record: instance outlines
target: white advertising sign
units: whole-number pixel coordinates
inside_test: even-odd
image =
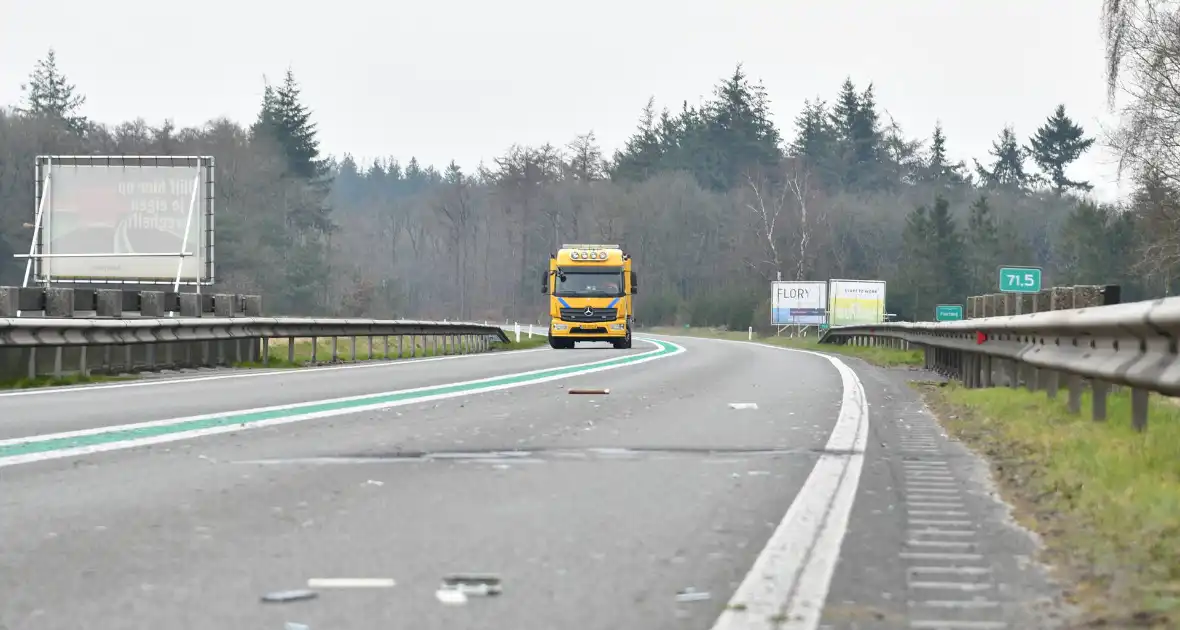
[[[846,280],[830,280],[830,326],[874,324],[883,323],[885,312],[886,286],[884,281]]]
[[[800,325],[820,325],[826,321],[827,299],[827,282],[817,282],[777,281],[772,283],[771,324],[777,326]]]

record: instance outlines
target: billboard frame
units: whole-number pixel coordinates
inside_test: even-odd
[[[772,296],[770,313],[771,325],[779,328],[796,327],[804,328],[823,324],[828,321],[828,296],[829,282],[822,280],[773,280],[771,284]],[[818,309],[823,311],[823,315],[818,315],[822,321],[818,322],[789,322],[775,321],[775,304],[774,293],[778,285],[801,285],[818,286],[822,288],[823,294],[822,305]],[[812,318],[817,317],[813,314]]]
[[[857,279],[842,278],[828,280],[828,322],[829,328],[832,324],[833,316],[835,312],[833,301],[835,300],[835,292],[832,287],[838,282],[851,283],[878,284],[882,286],[882,296],[880,313],[881,321],[875,324],[884,323],[888,318],[887,308],[886,303],[888,294],[887,291],[887,281],[883,280],[861,280]]]
[[[27,258],[23,286],[28,286],[31,276],[34,282],[48,286],[55,282],[70,284],[140,285],[173,285],[173,291],[179,291],[179,286],[193,286],[199,294],[201,286],[211,286],[215,280],[214,234],[215,161],[213,156],[63,155],[37,155],[35,162],[35,183],[33,232],[28,254],[16,254],[17,258]],[[61,254],[45,253],[44,229],[46,213],[52,213],[52,168],[59,166],[110,168],[161,167],[196,168],[197,172],[186,218],[186,225],[180,252],[137,253],[100,252],[76,254]],[[43,259],[60,258],[111,258],[132,257],[177,258],[177,271],[174,278],[140,278],[56,277],[45,273]],[[197,212],[202,212],[205,222],[202,243],[198,243],[195,248],[188,243],[191,224]],[[198,256],[200,272],[194,277],[183,277],[184,259],[190,256]]]

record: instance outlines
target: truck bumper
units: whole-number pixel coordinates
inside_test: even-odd
[[[626,337],[627,320],[619,320],[612,322],[600,322],[590,323],[557,321],[553,320],[550,325],[549,335],[555,338],[572,339],[580,341],[606,340]]]

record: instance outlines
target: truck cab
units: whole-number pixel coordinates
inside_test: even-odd
[[[637,283],[630,256],[618,245],[584,244],[564,244],[550,259],[543,281],[544,294],[548,295],[550,322],[548,334],[549,345],[556,349],[572,349],[578,341],[606,341],[621,349],[632,348],[632,331],[634,320],[633,297],[637,292]]]

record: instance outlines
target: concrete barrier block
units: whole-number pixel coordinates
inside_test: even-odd
[[[243,297],[245,315],[248,317],[259,317],[263,315],[262,306],[262,297],[259,295],[244,295]]]
[[[19,288],[15,287],[0,287],[0,316],[5,318],[16,317],[19,309]]]
[[[229,318],[234,316],[234,301],[235,296],[231,294],[215,294],[213,297],[213,312],[216,317]]]
[[[1052,289],[1045,289],[1034,295],[1034,312],[1043,312],[1052,310]]]
[[[1085,285],[1074,287],[1074,308],[1084,308],[1104,305],[1105,301],[1104,286],[1100,285]]]
[[[1003,302],[1002,315],[1010,316],[1016,314],[1019,301],[1019,294],[1006,293],[1002,295]]]
[[[979,296],[969,296],[967,299],[965,318],[971,319],[979,317],[978,308]]]
[[[1035,295],[1031,294],[1019,294],[1020,314],[1028,314],[1036,312],[1035,308],[1036,302]]]
[[[74,314],[74,291],[70,288],[61,288],[51,287],[46,290],[46,308],[45,313],[47,317],[60,318],[72,318]]]
[[[983,317],[987,318],[996,316],[998,303],[998,294],[989,294],[984,296],[983,297]]]
[[[157,318],[165,317],[165,293],[161,291],[144,291],[140,293],[140,314],[142,317]]]
[[[1051,289],[1051,310],[1068,310],[1074,308],[1074,291],[1073,287],[1055,287]]]
[[[180,309],[180,313],[182,317],[201,317],[202,313],[201,304],[202,295],[193,293],[183,293],[179,295]]]
[[[96,300],[96,314],[100,317],[121,317],[123,312],[123,302],[122,291],[118,289],[98,289]]]

